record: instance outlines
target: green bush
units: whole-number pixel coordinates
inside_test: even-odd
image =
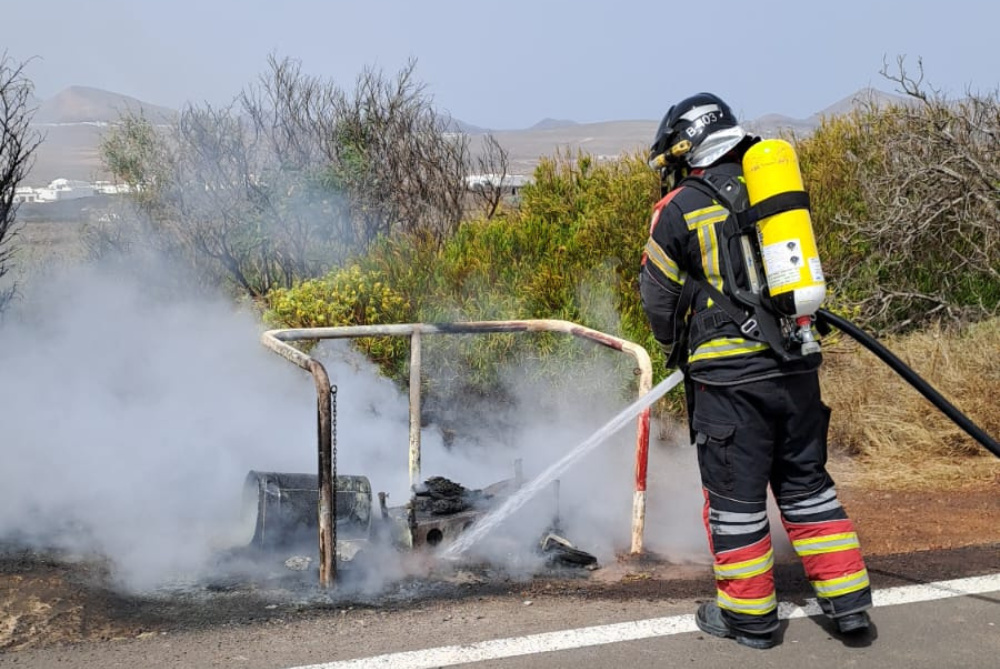
[[[638,260],[647,234],[650,205],[656,197],[656,176],[639,156],[627,156],[615,161],[597,162],[587,156],[559,156],[541,161],[533,183],[522,189],[520,206],[490,218],[467,220],[441,245],[430,239],[403,235],[382,239],[350,269],[271,294],[269,318],[275,324],[292,327],[410,321],[433,322],[521,319],[564,319],[642,343],[662,363],[639,306],[637,283]],[[462,337],[428,337],[423,340],[426,364],[450,386],[460,385],[465,392],[487,395],[500,387],[499,373],[512,365],[556,381],[568,365],[595,354],[594,347],[582,346],[572,338],[557,334],[499,334]],[[408,353],[405,343],[378,345],[363,343],[386,373],[403,381]],[[392,299],[370,300],[376,280]]]
[[[370,325],[409,322],[412,316],[411,306],[407,299],[388,284],[380,274],[354,264],[319,279],[303,281],[292,288],[272,290],[268,296],[268,310],[265,315],[267,321],[277,326],[291,328],[310,328],[355,325]],[[353,340],[355,345],[390,374],[398,373],[403,367],[408,346],[405,339],[389,337],[366,337]]]
[[[560,155],[540,161],[531,184],[522,189],[518,206],[500,210],[494,217],[466,220],[444,241],[432,236],[400,234],[379,240],[349,268],[271,295],[271,319],[285,326],[524,319],[564,319],[644,345],[653,361],[656,382],[665,375],[664,356],[652,336],[639,297],[637,281],[640,254],[647,238],[650,212],[658,192],[657,176],[640,155],[627,155],[611,161],[598,161],[587,155]],[[960,165],[938,133],[942,127],[963,141],[950,148],[995,170],[997,156],[984,149],[961,119],[976,114],[982,125],[984,111],[926,104],[909,108],[869,106],[846,116],[826,119],[812,136],[794,139],[813,208],[813,221],[831,288],[827,307],[877,331],[898,324],[914,326],[926,321],[926,299],[899,299],[900,294],[930,296],[955,314],[970,317],[995,312],[1000,298],[996,269],[997,191],[975,187],[973,161]],[[515,367],[558,384],[568,366],[581,364],[596,351],[562,335],[499,334],[424,338],[425,366],[435,377],[425,380],[431,393],[457,392],[468,398],[503,396],[503,370]],[[402,339],[392,342],[358,341],[388,375],[405,382],[408,350]],[[927,179],[946,164],[973,195],[963,206],[947,207],[937,181],[918,181],[906,189],[906,173]],[[674,391],[663,406],[672,411],[681,411],[681,391]],[[917,227],[908,227],[904,217],[930,212]]]
[[[861,324],[882,332],[918,329],[940,319],[958,324],[990,318],[1000,311],[1000,157],[995,141],[1000,129],[1000,104],[996,94],[972,95],[958,103],[927,95],[913,87],[909,104],[884,107],[870,99],[854,114],[825,120],[814,134],[796,143],[811,204],[822,259],[833,289],[833,303],[857,306]]]

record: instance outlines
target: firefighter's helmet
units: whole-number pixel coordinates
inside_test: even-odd
[[[671,107],[660,123],[650,154],[650,165],[660,171],[666,181],[667,175],[674,177],[677,173],[692,168],[705,167],[717,161],[734,148],[748,135],[739,124],[730,107],[719,97],[710,93],[700,93],[683,100]]]

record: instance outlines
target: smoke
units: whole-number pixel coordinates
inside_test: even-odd
[[[310,396],[287,364],[260,354],[255,320],[221,298],[184,300],[155,292],[153,282],[136,283],[134,272],[80,267],[36,282],[26,297],[23,309],[0,328],[0,414],[5,502],[0,509],[0,535],[44,545],[99,552],[111,559],[123,581],[140,587],[173,573],[202,565],[214,547],[225,543],[246,471],[252,467],[299,468],[310,464]]]
[[[265,349],[258,341],[262,327],[255,315],[224,297],[178,291],[174,274],[166,284],[155,279],[162,269],[146,263],[138,273],[134,266],[77,267],[39,280],[30,287],[22,308],[0,326],[0,411],[4,504],[0,506],[0,540],[97,553],[108,558],[120,583],[141,590],[216,568],[219,551],[249,542],[241,517],[244,478],[249,470],[311,473],[316,470],[315,389],[308,374]],[[506,372],[505,381],[516,399],[510,406],[491,410],[510,431],[491,441],[471,427],[488,421],[471,406],[465,425],[446,441],[435,424],[422,429],[423,477],[444,476],[474,490],[513,476],[516,459],[529,480],[589,436],[633,398],[616,397],[593,380],[619,373],[609,351],[605,361],[567,371],[559,392],[544,382],[526,382],[524,370]],[[477,546],[472,555],[526,575],[541,564],[537,546],[543,532],[557,523],[564,536],[605,563],[629,545],[636,431],[622,430],[525,507]],[[388,492],[390,506],[408,501],[408,397],[344,342],[316,348],[336,387],[338,472],[369,477],[374,491]],[[653,448],[646,541],[652,550],[705,547],[698,520],[700,500],[687,449],[680,458]],[[372,590],[407,573],[397,558],[383,558],[363,586]]]

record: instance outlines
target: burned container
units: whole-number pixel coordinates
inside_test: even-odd
[[[409,550],[449,543],[521,484],[517,472],[515,478],[497,482],[480,490],[467,488],[443,477],[431,477],[423,482],[404,506],[387,507],[387,494],[379,493],[379,507],[373,511],[371,487],[368,478],[363,476],[337,476],[335,486],[336,508],[336,553],[341,562],[351,561],[369,544],[390,545],[398,549]],[[261,551],[313,555],[317,550],[318,522],[318,478],[316,474],[250,471],[245,479],[243,499],[243,532],[249,548]]]
[[[243,496],[244,518],[249,533],[252,526],[251,547],[266,551],[278,551],[285,552],[298,550],[315,551],[317,543],[318,523],[318,475],[312,474],[249,471],[245,480]],[[369,479],[363,476],[337,476],[335,482],[337,555],[340,560],[350,560],[370,538],[372,521],[372,495]]]

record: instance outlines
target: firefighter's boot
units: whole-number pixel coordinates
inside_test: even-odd
[[[750,634],[731,629],[723,617],[721,611],[716,602],[712,601],[703,603],[699,607],[695,619],[697,626],[705,633],[722,638],[732,638],[738,643],[756,649],[771,649],[775,644],[772,634]]]
[[[841,616],[834,619],[839,632],[844,635],[857,635],[866,632],[869,628],[871,623],[868,614],[864,611],[860,611]]]

